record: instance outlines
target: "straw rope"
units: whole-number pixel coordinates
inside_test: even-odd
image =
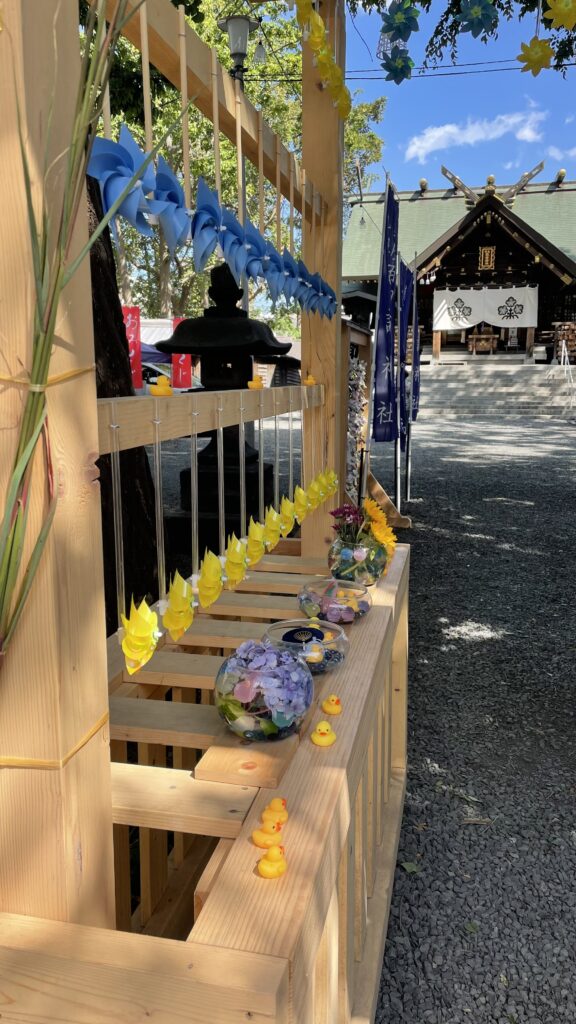
[[[60,759],[44,759],[13,757],[4,757],[0,756],[0,768],[21,768],[51,770],[59,770],[66,766],[73,757],[90,741],[109,720],[109,713],[107,710],[98,720],[64,757]]]
[[[26,388],[30,391],[36,393],[43,393],[47,388],[91,372],[96,368],[94,363],[85,367],[68,370],[56,375],[49,377],[45,384],[34,383],[26,378],[0,374],[0,382]]]

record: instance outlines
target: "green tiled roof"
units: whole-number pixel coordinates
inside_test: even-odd
[[[400,192],[399,246],[402,256],[408,261],[424,251],[439,237],[466,216],[470,209],[464,196],[450,188],[446,190],[429,190],[425,192]],[[513,213],[576,262],[576,180],[558,185],[546,183],[528,185],[515,199],[511,207]],[[379,270],[382,225],[384,208],[383,194],[365,194],[363,204],[356,204],[352,208],[343,247],[343,280],[378,278]],[[506,191],[507,186],[497,186],[497,193],[501,194]],[[484,194],[484,187],[473,190],[480,196]]]

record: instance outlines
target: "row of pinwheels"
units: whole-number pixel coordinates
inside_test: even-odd
[[[312,0],[296,0],[296,14],[298,22],[303,31],[304,37],[314,54],[313,61],[318,70],[322,84],[329,90],[335,105],[342,120],[346,120],[350,114],[352,105],[350,92],[345,84],[342,68],[335,62],[330,41],[325,24],[321,16],[314,7]]]
[[[244,228],[232,212],[221,206],[215,193],[210,190],[203,180],[199,178],[195,213],[187,209],[183,189],[177,177],[160,154],[157,159],[156,170],[135,141],[126,125],[121,125],[119,142],[99,137],[94,140],[87,173],[99,181],[104,213],[119,199],[136,174],[137,178],[117,211],[140,233],[146,236],[153,235],[153,223],[159,222],[171,253],[192,239],[196,269],[200,272],[205,269],[208,258],[219,248],[238,281],[244,275],[253,280],[265,280],[274,304],[283,296],[288,302],[296,302],[306,312],[332,318],[336,309],[336,293],[317,273],[312,274],[301,260],[296,261],[286,249],[282,255],[248,222]],[[116,238],[115,218],[112,222],[112,230]]]
[[[205,553],[198,577],[188,581],[177,572],[171,581],[165,607],[161,607],[162,625],[168,632],[173,642],[177,642],[193,622],[195,606],[199,603],[202,608],[207,608],[217,601],[224,588],[233,591],[245,577],[248,570],[259,562],[266,552],[273,551],[281,537],[287,537],[296,523],[301,524],[306,516],[335,493],[338,486],[337,474],[332,470],[325,470],[316,476],[306,489],[296,486],[293,500],[283,496],[279,510],[267,507],[264,523],[255,522],[251,516],[247,537],[239,539],[233,534],[229,538],[225,554],[220,557],[208,549]],[[122,645],[127,671],[132,675],[151,659],[162,633],[158,624],[158,613],[151,609],[144,599],[137,608],[132,599],[129,617],[122,615]]]
[[[419,10],[411,0],[393,0],[383,15],[381,33],[381,66],[386,72],[386,79],[397,84],[410,78],[414,64],[405,46],[412,33],[418,29]],[[462,0],[456,19],[459,23],[461,32],[470,32],[474,38],[494,32],[498,23],[498,14],[491,0]],[[530,71],[535,77],[542,69],[550,67],[556,53],[547,38],[539,38],[538,31],[529,44],[521,43],[521,52],[516,58],[523,66],[521,71]],[[547,8],[542,16],[550,21],[553,29],[565,29],[572,31],[576,25],[576,0],[547,0]]]
[[[266,241],[257,229],[249,222],[242,226],[232,212],[221,206],[216,193],[209,188],[201,177],[198,182],[196,210],[192,219],[192,235],[195,265],[198,272],[204,270],[208,260],[219,246],[235,278],[239,281],[243,275],[253,280],[264,279],[274,304],[282,297],[288,302],[297,302],[305,312],[312,313],[331,319],[336,311],[336,294],[318,273],[310,273],[303,261],[294,259],[286,248],[282,255],[271,243]]]

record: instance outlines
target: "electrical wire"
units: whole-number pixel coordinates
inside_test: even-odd
[[[425,72],[421,72],[413,76],[409,81],[446,77],[451,77],[509,72],[524,72],[523,67],[484,68],[475,70],[459,71]],[[369,76],[355,76],[351,74],[345,74],[346,81],[357,82],[368,82],[389,81],[384,74]],[[277,82],[298,82],[302,80],[295,76],[282,78],[276,77],[263,77],[246,75],[246,80],[258,82],[272,81]],[[563,63],[562,69],[576,66],[576,61]],[[556,71],[556,68],[548,68],[542,70]]]

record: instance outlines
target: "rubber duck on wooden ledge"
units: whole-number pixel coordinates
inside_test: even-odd
[[[342,714],[342,705],[340,699],[334,694],[330,694],[323,702],[321,706],[324,713],[333,716]]]
[[[282,826],[288,819],[288,812],[286,808],[286,800],[282,798],[273,798],[261,814],[261,820],[264,822],[270,821],[280,823]]]
[[[266,821],[260,829],[253,831],[252,835],[252,839],[255,845],[264,849],[268,849],[271,847],[280,845],[282,841],[281,832],[282,825],[277,821]]]
[[[311,739],[314,744],[325,747],[331,746],[336,740],[336,735],[327,721],[320,721],[311,735]]]
[[[265,878],[276,878],[281,876],[287,869],[287,863],[284,854],[284,846],[275,846],[270,848],[258,863],[258,871],[261,876]]]

